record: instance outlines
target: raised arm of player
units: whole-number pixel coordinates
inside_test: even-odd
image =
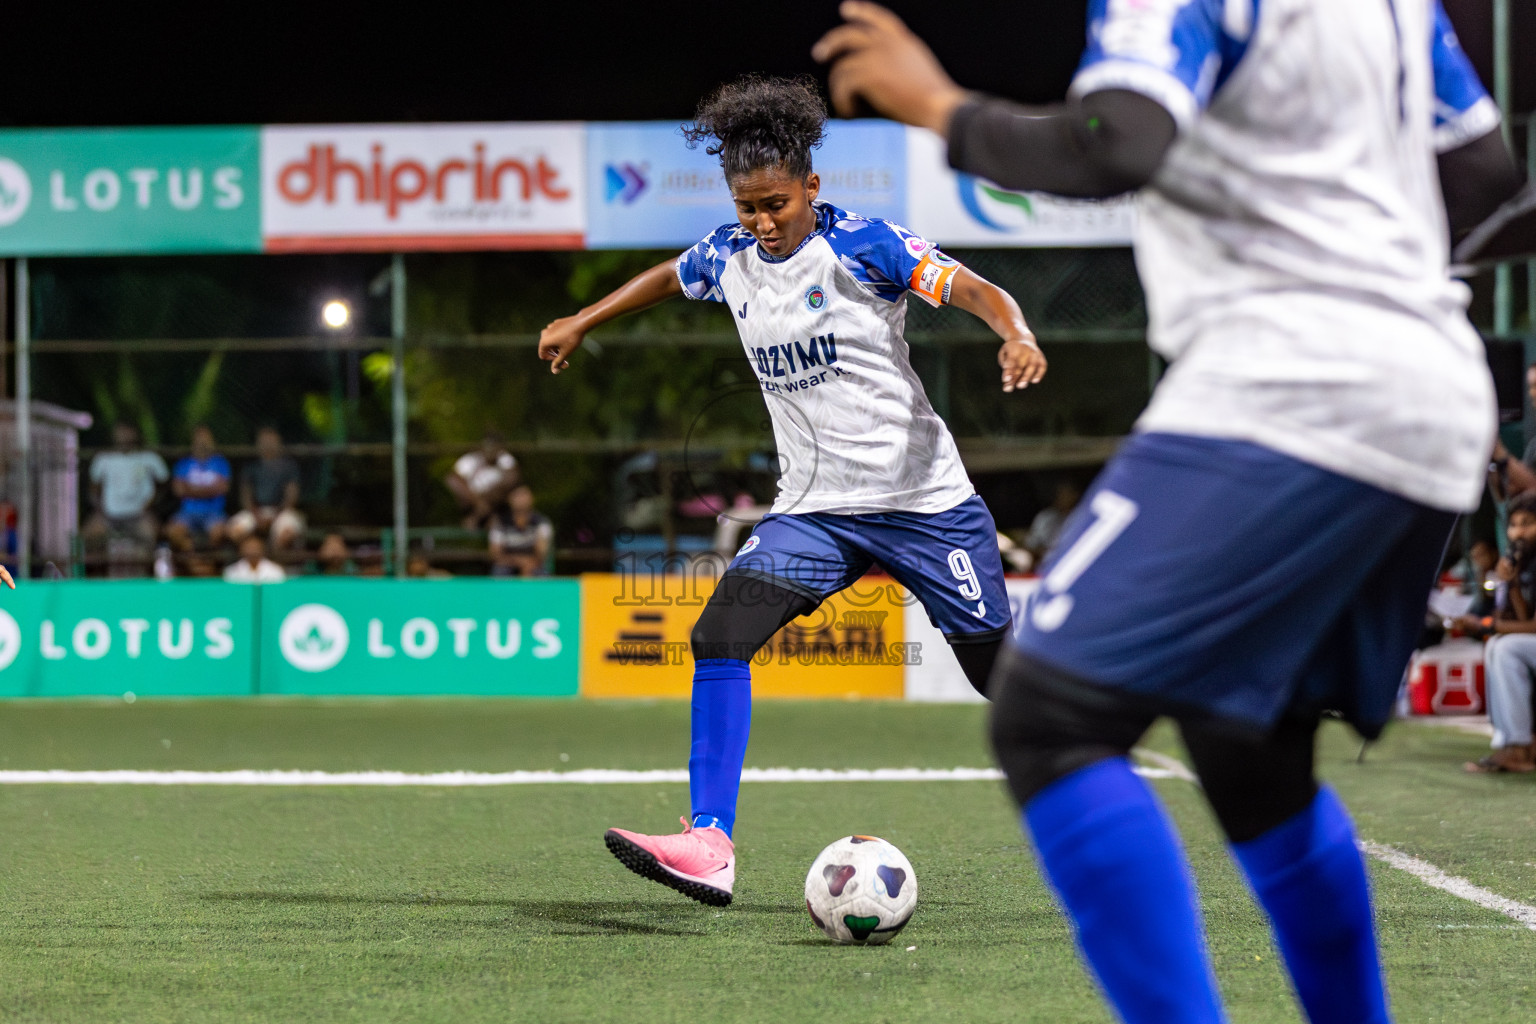
[[[1004,341],[997,357],[1002,370],[1003,391],[1010,392],[1037,383],[1045,376],[1047,362],[1017,303],[1009,293],[962,266],[954,278],[949,304],[971,313],[984,321]]]
[[[670,259],[639,274],[619,288],[573,315],[553,320],[541,333],[538,348],[539,358],[552,363],[551,372],[557,374],[569,366],[568,357],[582,342],[589,331],[618,317],[654,306],[668,298],[682,294],[682,287],[678,277],[675,259]]]
[[[949,77],[927,46],[890,10],[864,0],[846,0],[838,9],[847,22],[827,33],[811,51],[817,61],[833,62],[828,86],[835,109],[845,116],[852,114],[860,98],[893,119],[935,131],[949,140],[949,161],[955,167],[987,178],[1007,188],[1044,191],[1066,196],[1100,198],[1132,191],[1149,182],[1178,133],[1175,119],[1159,102],[1138,93],[1114,88],[1089,93],[1076,103],[1030,108],[999,99],[978,97],[963,90]]]

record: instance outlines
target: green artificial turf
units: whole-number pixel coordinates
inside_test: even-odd
[[[374,1021],[964,1021],[1108,1022],[1023,844],[1007,801],[997,783],[921,783],[749,784],[742,793],[737,902],[724,911],[700,907],[621,869],[600,842],[606,826],[670,831],[686,807],[686,786],[648,784],[386,789],[0,785],[0,1021]],[[681,767],[686,757],[688,708],[681,703],[382,701],[17,702],[0,705],[0,768],[476,770]],[[1361,764],[1344,729],[1328,729],[1320,763],[1358,815],[1360,831],[1514,899],[1536,902],[1536,855],[1528,851],[1536,778],[1467,778],[1457,769],[1484,741],[1443,728],[1397,727]],[[1373,862],[1386,963],[1400,1021],[1468,1022],[1530,1011],[1535,932]],[[981,708],[824,702],[759,704],[748,764],[759,767],[985,766]],[[1157,782],[1184,835],[1202,892],[1218,976],[1235,1022],[1297,1021],[1270,940],[1191,784]],[[850,832],[873,832],[899,844],[917,867],[921,895],[915,920],[888,948],[835,947],[818,938],[800,902],[804,871],[824,843]],[[1179,755],[1171,730],[1161,729],[1148,744]]]

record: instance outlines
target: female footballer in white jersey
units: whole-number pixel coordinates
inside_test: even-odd
[[[1173,362],[1136,427],[1067,524],[994,680],[993,744],[1028,831],[1102,989],[1125,1024],[1216,1024],[1226,1021],[1182,851],[1150,788],[1134,774],[1127,755],[1156,716],[1173,717],[1232,852],[1269,921],[1302,1008],[1311,1024],[1387,1024],[1391,1019],[1376,945],[1369,884],[1345,806],[1314,774],[1314,738],[1324,712],[1335,712],[1372,738],[1386,725],[1456,513],[1477,508],[1495,428],[1495,401],[1482,345],[1464,315],[1469,292],[1447,274],[1448,243],[1519,189],[1519,177],[1497,129],[1499,119],[1436,0],[1090,0],[1088,42],[1066,104],[1032,109],[964,93],[893,13],[868,2],[844,0],[845,23],[816,44],[840,107],[859,97],[884,114],[945,134],[951,165],[1010,187],[1098,197],[1141,189],[1135,254],[1148,299],[1151,345]]]
[[[783,470],[777,501],[729,566],[691,634],[695,661],[690,768],[692,813],[682,834],[651,836],[613,829],[604,836],[611,851],[630,869],[709,905],[731,902],[735,863],[731,836],[750,719],[750,658],[779,629],[878,565],[916,595],[945,636],[972,684],[982,692],[1011,619],[992,517],[970,483],[952,437],[932,408],[910,363],[903,333],[908,291],[935,305],[951,304],[975,314],[1003,339],[999,359],[1005,392],[1040,381],[1047,365],[1014,299],[910,232],[888,221],[857,216],[820,201],[810,151],[821,143],[827,114],[821,98],[808,82],[750,77],[721,88],[703,103],[686,135],[691,145],[714,138],[739,220],[718,229],[682,255],[644,272],[590,307],[550,324],[541,335],[539,353],[559,373],[588,330],[676,295],[729,303],[770,413]]]

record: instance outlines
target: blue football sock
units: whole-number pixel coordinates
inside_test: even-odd
[[[1193,889],[1178,840],[1149,787],[1135,775],[1125,758],[1100,761],[1052,783],[1027,803],[1023,814],[1043,867],[1074,925],[1079,945],[1119,1016],[1128,1024],[1219,1024],[1224,1018],[1208,961]]]
[[[1305,810],[1253,840],[1232,846],[1233,852],[1267,914],[1299,998],[1312,1024],[1385,1024],[1390,1021],[1375,938],[1369,884],[1348,813],[1333,791],[1323,788]]]
[[[750,668],[748,661],[732,659],[704,659],[696,662],[693,684],[691,725],[692,741],[689,765],[692,822],[695,827],[717,826],[730,835],[734,825],[740,781],[749,736],[751,705]]]

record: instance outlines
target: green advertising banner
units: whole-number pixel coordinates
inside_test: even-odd
[[[29,255],[262,251],[260,205],[260,130],[256,127],[0,130],[0,255]]]
[[[109,696],[249,695],[254,671],[253,631],[256,591],[216,581],[188,581],[171,584],[150,581],[61,582],[26,584],[0,598],[0,697]]]
[[[566,579],[508,581],[482,578],[453,580],[298,580],[260,588],[261,649],[259,690],[263,694],[358,695],[577,695],[580,651],[580,582]]]

